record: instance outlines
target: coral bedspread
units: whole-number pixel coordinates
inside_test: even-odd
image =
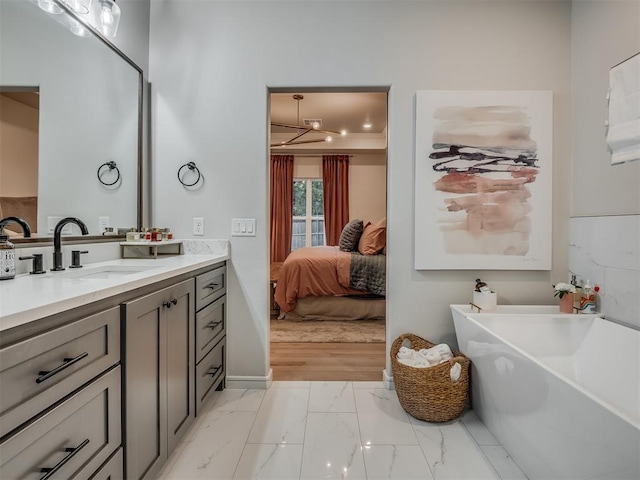
[[[340,251],[338,246],[318,246],[300,248],[290,254],[282,264],[275,292],[275,299],[283,312],[289,312],[295,307],[297,299],[309,296],[350,295],[365,295],[369,293],[349,287],[350,279],[351,253]]]

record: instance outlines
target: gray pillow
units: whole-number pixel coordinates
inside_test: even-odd
[[[339,240],[339,249],[346,252],[350,252],[357,251],[360,238],[363,232],[363,221],[359,219],[352,220],[344,227]]]

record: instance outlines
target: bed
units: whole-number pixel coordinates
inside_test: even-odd
[[[386,256],[382,254],[362,254],[357,251],[342,251],[339,246],[318,246],[300,248],[289,255],[281,266],[275,292],[275,300],[280,309],[280,318],[296,320],[311,319],[322,320],[385,319]]]

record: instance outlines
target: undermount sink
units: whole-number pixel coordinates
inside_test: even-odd
[[[94,267],[88,266],[76,269],[69,269],[65,272],[53,274],[55,277],[64,278],[69,278],[81,280],[99,280],[112,279],[148,271],[159,267],[156,266],[137,265],[103,265]]]

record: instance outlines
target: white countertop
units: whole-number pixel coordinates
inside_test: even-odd
[[[0,333],[42,318],[116,295],[223,261],[228,260],[228,254],[186,254],[152,259],[122,259],[84,265],[84,269],[73,270],[69,269],[61,272],[49,272],[39,275],[18,275],[15,279],[0,281]],[[109,267],[124,269],[138,267],[148,269],[122,275],[114,275],[115,278],[82,278],[84,273]]]

